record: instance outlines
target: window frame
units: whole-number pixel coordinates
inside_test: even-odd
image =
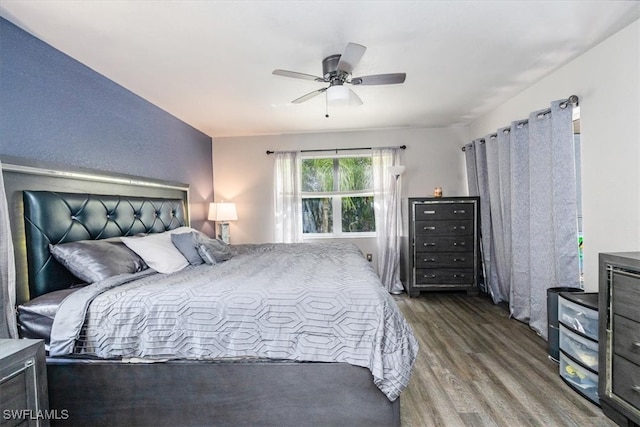
[[[373,158],[372,154],[363,153],[359,154],[307,155],[300,156],[300,168],[305,160],[314,159],[333,159],[333,166],[334,190],[321,192],[306,192],[301,189],[300,194],[302,199],[325,198],[323,197],[331,198],[332,214],[332,233],[308,233],[302,232],[302,240],[349,238],[371,238],[377,236],[377,224],[376,231],[362,232],[346,232],[342,231],[342,198],[349,197],[374,197],[373,176],[372,177],[372,187],[367,190],[352,190],[348,192],[343,192],[339,191],[338,166],[339,159],[344,158],[351,158],[364,157]],[[336,231],[336,226],[339,226],[339,232]]]

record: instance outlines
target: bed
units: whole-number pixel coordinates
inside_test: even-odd
[[[18,274],[26,276],[19,284],[20,328],[23,336],[45,338],[50,353],[47,359],[50,409],[66,410],[70,418],[52,423],[62,425],[400,425],[399,395],[408,382],[417,350],[415,338],[391,297],[384,291],[369,264],[353,245],[232,245],[227,260],[186,266],[174,272],[158,273],[152,268],[107,277],[88,285],[55,259],[52,246],[130,236],[135,239],[181,234],[198,235],[189,226],[187,187],[144,180],[50,173],[38,174],[32,168],[10,167],[4,170],[17,254]],[[38,324],[30,318],[43,313],[50,321]]]

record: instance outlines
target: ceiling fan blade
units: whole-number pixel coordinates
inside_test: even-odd
[[[321,82],[325,82],[324,78],[303,73],[285,70],[277,69],[271,74],[287,77],[309,80]]]
[[[351,89],[349,89],[350,91],[350,105],[358,106],[363,104],[363,102],[359,96]]]
[[[345,50],[341,56],[337,66],[337,71],[343,71],[350,74],[360,61],[366,50],[366,47],[356,43],[348,43]]]
[[[372,75],[352,78],[350,83],[354,85],[374,85],[395,84],[404,83],[406,77],[406,73],[393,73],[391,74],[386,74]]]
[[[306,94],[292,101],[292,103],[297,104],[304,102],[326,91],[327,89],[328,88],[323,88]]]

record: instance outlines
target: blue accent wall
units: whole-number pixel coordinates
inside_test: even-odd
[[[21,29],[5,19],[0,18],[0,159],[21,159],[77,169],[86,169],[132,175],[189,184],[192,226],[202,229],[208,204],[213,198],[212,141],[210,137]]]

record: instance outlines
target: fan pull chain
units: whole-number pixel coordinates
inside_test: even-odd
[[[329,118],[328,104],[329,104],[328,100],[326,99],[325,103],[326,107],[326,111],[325,116],[327,118]]]

